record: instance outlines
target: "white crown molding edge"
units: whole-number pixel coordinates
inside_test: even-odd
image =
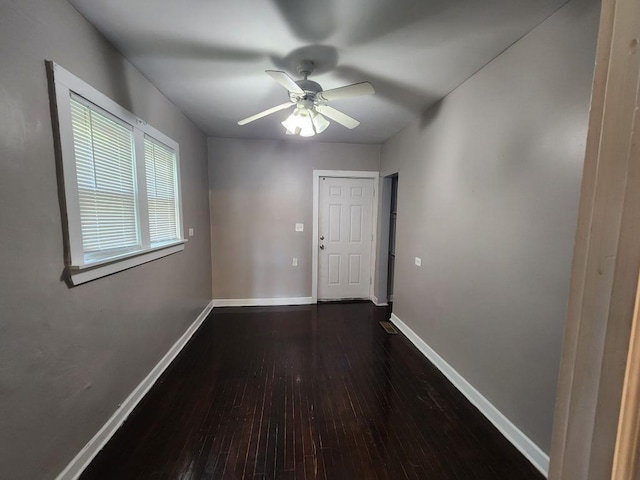
[[[76,480],[116,432],[172,362],[185,346],[202,324],[214,307],[214,301],[211,301],[198,316],[179,339],[172,346],[165,355],[122,403],[111,417],[85,446],[79,452],[56,478],[56,480]]]
[[[546,477],[548,476],[549,458],[541,449],[479,392],[461,375],[441,357],[408,326],[392,312],[390,320],[416,347],[420,352],[444,374],[447,378],[504,436],[508,440]]]

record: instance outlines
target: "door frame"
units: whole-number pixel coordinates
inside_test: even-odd
[[[618,425],[616,445],[614,453],[612,480],[624,480],[638,477],[640,473],[640,452],[637,451],[640,444],[640,379],[638,375],[640,368],[640,281],[636,294],[636,298],[631,331],[631,336],[623,389],[623,395]]]
[[[602,5],[580,202],[554,421],[552,437],[549,480],[573,479],[590,480],[632,478],[627,475],[632,443],[626,440],[626,433],[622,430],[616,446],[620,414],[625,422],[633,412],[625,412],[628,402],[623,405],[626,370],[639,282],[640,258],[640,167],[640,110],[636,109],[640,91],[640,3],[636,0],[603,0]]]
[[[318,170],[313,170],[313,210],[312,233],[312,303],[317,303],[318,299],[318,262],[319,208],[319,196],[320,194],[319,183],[321,177],[342,178],[369,179],[373,180],[374,189],[372,211],[372,239],[370,260],[371,264],[370,269],[371,280],[369,290],[369,299],[373,301],[376,276],[376,259],[377,241],[378,209],[379,172],[375,171]]]

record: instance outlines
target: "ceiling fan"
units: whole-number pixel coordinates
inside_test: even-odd
[[[370,82],[358,83],[323,91],[321,86],[316,82],[307,79],[313,71],[314,65],[312,61],[302,61],[296,69],[303,79],[295,81],[286,73],[281,71],[267,70],[266,73],[288,90],[290,101],[238,121],[238,125],[244,125],[282,110],[296,107],[293,112],[282,124],[286,129],[286,134],[309,137],[322,132],[330,125],[328,118],[350,129],[354,128],[360,125],[359,121],[328,105],[329,101],[376,93]]]

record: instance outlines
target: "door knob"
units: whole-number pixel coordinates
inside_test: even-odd
[[[322,250],[324,250],[325,246],[324,248],[324,244],[323,246],[322,244],[318,247]]]
[[[324,240],[325,237],[324,236],[320,236],[320,240]]]

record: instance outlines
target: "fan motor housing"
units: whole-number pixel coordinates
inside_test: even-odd
[[[295,82],[300,88],[306,92],[309,92],[315,95],[322,91],[322,87],[316,82],[307,79],[303,79]]]

